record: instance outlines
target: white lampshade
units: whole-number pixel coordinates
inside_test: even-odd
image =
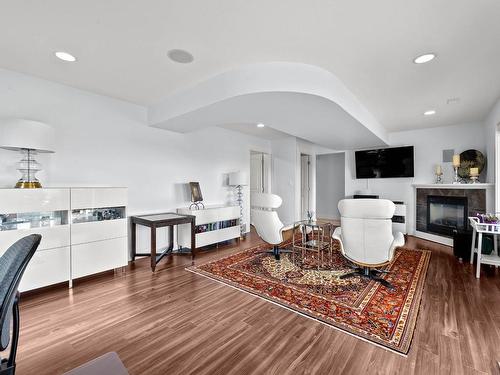
[[[247,175],[245,172],[237,171],[239,172],[234,172],[229,174],[229,185],[232,186],[240,186],[247,185],[248,181],[247,180]]]
[[[44,123],[32,120],[18,119],[0,119],[0,148],[16,151],[24,149],[35,150],[39,153],[54,153],[54,129],[50,126]]]

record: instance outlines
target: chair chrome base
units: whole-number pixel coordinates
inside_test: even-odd
[[[361,276],[380,283],[387,288],[394,289],[393,285],[378,275],[390,272],[382,270],[371,269],[368,267],[359,268],[355,268],[354,272],[348,273],[340,276],[340,279],[344,279],[352,277]]]
[[[10,367],[7,363],[7,359],[2,359],[2,361],[0,365],[0,375],[14,375],[15,373],[15,365],[11,366]]]
[[[273,248],[273,250],[265,252],[268,254],[270,254],[274,255],[275,259],[279,261],[280,259],[280,254],[283,253],[293,253],[293,251],[291,250],[285,249],[281,249],[277,246],[279,245],[274,245]]]

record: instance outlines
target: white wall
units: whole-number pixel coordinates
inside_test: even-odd
[[[408,225],[409,234],[414,232],[414,210],[413,183],[434,183],[433,171],[436,164],[442,164],[444,171],[443,182],[448,183],[452,182],[453,170],[451,163],[442,163],[442,150],[454,149],[456,154],[468,149],[476,149],[484,153],[490,163],[493,158],[486,150],[485,131],[483,124],[479,123],[473,123],[453,126],[423,129],[390,133],[389,138],[391,146],[406,145],[413,145],[415,149],[415,178],[361,179],[355,179],[354,151],[346,152],[346,163],[345,190],[347,196],[357,193],[378,194],[382,198],[404,201],[407,205]],[[481,175],[484,182],[486,171]]]
[[[225,186],[224,175],[232,171],[243,170],[249,174],[250,150],[270,152],[270,142],[219,128],[207,129],[193,134],[179,134],[146,126],[146,109],[140,106],[83,91],[30,76],[0,69],[0,117],[17,117],[37,120],[51,124],[56,130],[56,153],[51,155],[39,155],[38,159],[47,169],[38,175],[44,186],[125,186],[129,188],[129,215],[151,212],[169,211],[188,205],[190,198],[186,183],[190,181],[199,181],[207,204],[223,203],[234,198],[232,189]],[[16,167],[20,155],[12,151],[0,150],[0,187],[12,187],[19,177]],[[148,245],[147,232],[139,232],[138,237],[138,250],[143,251]],[[249,200],[247,187],[245,193],[245,221],[248,225]]]
[[[278,195],[282,198],[283,202],[277,211],[281,221],[286,225],[294,223],[296,207],[296,192],[297,186],[300,189],[300,181],[298,186],[297,183],[297,139],[291,136],[280,139],[271,141],[272,149],[272,167],[273,173],[272,192]],[[299,189],[299,202],[300,200],[300,191]]]
[[[310,208],[316,208],[316,155],[322,153],[331,152],[333,151],[298,138],[292,136],[280,139],[271,141],[273,168],[273,175],[272,192],[282,197],[283,201],[282,205],[277,211],[282,222],[286,225],[292,224],[298,220],[305,219],[305,213],[301,213],[301,154],[305,154],[310,155]]]
[[[499,99],[486,118],[484,123],[485,127],[485,136],[486,144],[488,155],[495,155],[495,141],[496,135],[500,121],[500,101]],[[495,180],[495,162],[493,157],[490,157],[488,165],[488,181],[493,183]]]
[[[487,174],[488,182],[496,183],[496,188],[495,197],[496,207],[495,205],[496,212],[500,212],[500,190],[499,186],[500,182],[500,176],[497,171],[498,163],[500,155],[498,148],[500,144],[499,140],[500,136],[500,100],[498,100],[484,121],[485,131],[485,137],[487,152],[490,157],[487,168]]]
[[[339,201],[345,197],[345,153],[322,154],[316,156],[316,214],[318,218],[338,219],[340,216],[337,206]]]

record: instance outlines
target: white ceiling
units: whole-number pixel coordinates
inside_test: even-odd
[[[46,0],[42,1],[0,0],[0,67],[23,72],[80,88],[146,105],[154,104],[172,93],[192,86],[214,75],[246,64],[277,61],[299,62],[318,66],[335,74],[388,131],[455,124],[483,119],[500,94],[500,0],[381,0],[377,1],[355,0],[286,0],[280,1],[258,0],[220,0],[215,2],[199,0],[72,0]],[[196,58],[192,64],[176,64],[167,59],[167,51],[176,48],[187,49]],[[55,50],[65,50],[77,56],[79,62],[70,64],[59,61],[52,55]],[[429,51],[437,53],[437,59],[425,65],[414,65],[411,60],[416,56]],[[421,113],[432,108],[437,110],[436,116],[424,117]],[[446,104],[447,98],[460,97],[459,103]]]

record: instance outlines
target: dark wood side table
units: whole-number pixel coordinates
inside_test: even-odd
[[[191,224],[191,249],[180,249],[183,250],[190,250],[193,262],[194,261],[196,249],[195,238],[195,216],[191,215],[184,215],[168,212],[168,213],[134,216],[130,216],[132,227],[132,260],[134,261],[136,256],[151,256],[151,268],[154,273],[155,268],[159,261],[167,255],[172,254],[173,248],[173,230],[175,225],[186,224]],[[151,247],[150,254],[145,253],[139,254],[136,251],[136,226],[139,225],[149,227],[151,232]],[[169,227],[169,245],[163,249],[159,250],[160,254],[157,255],[156,236],[156,229],[162,227]]]

